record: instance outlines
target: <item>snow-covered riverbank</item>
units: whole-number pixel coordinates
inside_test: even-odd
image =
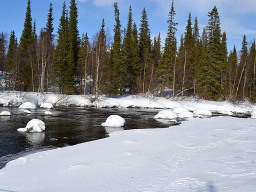
[[[256,160],[256,138],[255,119],[241,119],[229,117],[216,117],[208,119],[195,119],[184,122],[179,126],[170,127],[166,129],[132,130],[112,133],[109,138],[64,148],[42,152],[23,157],[8,163],[6,167],[0,171],[0,191],[17,191],[21,192],[40,191],[103,191],[108,192],[133,191],[157,191],[180,192],[193,191],[212,192],[223,191],[227,192],[256,191],[256,170],[255,166]]]

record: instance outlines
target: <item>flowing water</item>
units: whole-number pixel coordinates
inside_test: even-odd
[[[0,108],[0,111],[9,110],[13,115],[9,117],[4,116],[0,116],[0,169],[4,167],[7,162],[21,156],[43,150],[72,145],[108,137],[110,132],[131,129],[158,128],[164,128],[174,124],[172,121],[168,121],[160,122],[152,118],[159,110],[124,109],[106,109],[84,108],[56,108],[52,110],[53,116],[44,116],[44,110],[40,109],[32,111],[32,114],[24,114],[23,110],[15,108]],[[28,121],[35,118],[40,119],[44,121],[46,125],[46,130],[42,133],[21,133],[17,131],[18,128],[25,127]],[[126,124],[124,128],[113,128],[109,127],[105,128],[100,124],[105,121],[108,116],[114,114],[119,115],[126,119]]]

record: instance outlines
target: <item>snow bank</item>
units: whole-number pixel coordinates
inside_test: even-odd
[[[53,105],[50,103],[42,103],[40,106],[40,108],[51,109],[53,108]]]
[[[44,114],[48,116],[52,116],[53,115],[51,111],[45,111]]]
[[[8,111],[2,111],[1,113],[0,111],[0,116],[11,116],[11,113]]]
[[[256,141],[255,119],[245,119],[226,117],[218,117],[209,119],[196,119],[182,123],[180,126],[175,126],[165,129],[131,130],[111,133],[108,138],[73,146],[35,153],[28,156],[22,157],[8,163],[5,168],[0,170],[0,189],[4,191],[39,192],[57,192],[55,191],[68,192],[72,191],[81,192],[87,191],[100,192],[104,191],[111,192],[118,192],[122,191],[131,192],[137,191],[166,192],[250,192],[255,191],[256,187],[255,151]]]
[[[157,115],[154,116],[155,119],[168,119],[175,120],[177,117],[176,113],[171,110],[164,110],[160,111]]]
[[[111,127],[121,127],[125,125],[125,122],[124,118],[120,117],[122,116],[114,115],[110,115],[105,122],[101,124],[102,126]]]
[[[253,110],[251,113],[251,118],[256,119],[256,110]]]
[[[25,114],[31,114],[31,111],[26,109],[23,111]]]
[[[183,111],[185,112],[182,112],[178,114],[178,118],[182,120],[188,120],[193,118],[194,114],[193,113],[188,111]]]
[[[21,109],[36,109],[37,108],[35,104],[31,102],[26,102],[22,104],[18,107]]]
[[[22,128],[16,129],[20,132],[32,132],[30,133],[37,132],[43,132],[45,129],[45,123],[42,121],[38,119],[33,119],[31,120],[27,123],[27,124],[25,128]]]
[[[195,118],[196,117],[203,118],[207,117],[211,117],[212,115],[212,114],[209,110],[203,109],[198,109],[193,112]]]

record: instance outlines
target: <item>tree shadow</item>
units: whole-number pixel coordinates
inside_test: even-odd
[[[9,190],[5,189],[1,189],[0,187],[0,192],[18,192],[16,191]]]
[[[217,192],[217,191],[213,183],[214,182],[208,182],[207,187],[207,192]]]

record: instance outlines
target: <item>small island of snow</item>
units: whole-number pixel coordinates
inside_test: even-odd
[[[203,109],[198,109],[193,112],[194,116],[194,117],[205,118],[213,116],[212,115],[212,114],[209,110]]]
[[[50,103],[42,103],[40,106],[40,108],[51,109],[53,108],[53,105]]]
[[[0,111],[0,116],[11,116],[11,113],[8,111],[2,111],[1,113]]]
[[[161,110],[158,114],[153,117],[156,119],[167,119],[176,120],[177,116],[177,114],[171,110]]]
[[[111,127],[123,127],[125,124],[125,119],[120,116],[116,115],[110,115],[105,122],[101,124],[102,126]]]
[[[42,121],[38,119],[33,119],[31,120],[27,123],[27,124],[25,128],[22,128],[16,129],[20,132],[31,132],[29,133],[36,132],[43,132],[45,129],[45,123]]]
[[[36,109],[36,105],[34,103],[30,102],[26,102],[22,104],[18,107],[21,109]]]

